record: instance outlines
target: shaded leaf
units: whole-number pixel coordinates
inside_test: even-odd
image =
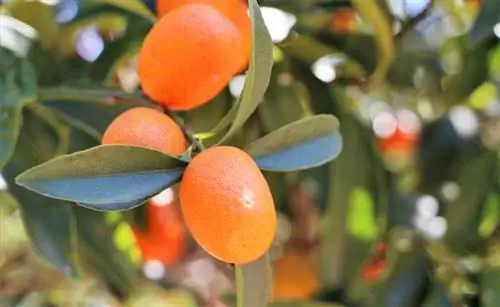
[[[497,0],[482,0],[480,11],[477,17],[472,30],[468,34],[470,43],[475,44],[480,42],[493,35],[493,29],[500,19],[500,7]]]
[[[240,129],[256,109],[261,102],[266,91],[269,83],[273,61],[273,43],[263,19],[259,6],[256,0],[248,0],[250,15],[252,22],[252,51],[250,59],[250,64],[242,93],[234,107],[228,114],[234,118],[231,126],[226,134],[220,142],[222,143],[226,141],[239,129]],[[223,119],[222,122],[227,122],[227,119]]]
[[[0,170],[7,163],[14,150],[21,126],[21,112],[23,107],[28,103],[36,98],[37,82],[35,72],[31,64],[27,61],[19,58],[4,49],[0,49],[0,149]]]
[[[285,171],[305,169],[321,165],[337,157],[341,150],[342,146],[342,140],[341,136],[338,132],[338,121],[333,115],[317,115],[292,123],[272,132],[251,144],[245,149],[249,154],[253,156],[259,167],[265,170],[278,171]]]
[[[105,222],[105,213],[87,209],[82,207],[73,207],[76,214],[79,237],[83,244],[84,254],[99,274],[104,277],[106,281],[124,297],[130,295],[134,290],[136,279],[136,274],[134,265],[130,260],[125,253],[119,250],[112,241],[113,235],[113,228]]]
[[[24,223],[35,248],[40,255],[66,274],[74,276],[79,273],[79,260],[76,241],[76,228],[74,214],[69,203],[46,198],[16,185],[14,181],[15,176],[27,169],[48,159],[57,148],[56,134],[45,124],[28,112],[24,112],[24,123],[16,149],[12,159],[6,166],[2,173],[8,185],[8,190],[17,200],[21,209]]]
[[[377,47],[378,55],[378,62],[377,67],[370,78],[373,83],[378,83],[384,80],[396,56],[396,47],[393,32],[392,22],[390,18],[380,6],[379,2],[375,0],[351,0],[353,5],[364,20],[372,26],[375,37],[374,38]]]
[[[251,263],[243,265],[236,265],[235,268],[236,279],[237,297],[237,306],[241,307],[246,306],[266,306],[270,295],[271,279],[270,277],[271,271],[269,256],[266,254],[259,259]]]
[[[445,217],[448,223],[448,228],[445,240],[454,251],[461,254],[466,252],[473,248],[479,239],[479,235],[477,231],[471,231],[471,229],[478,229],[481,218],[481,209],[488,196],[488,192],[491,190],[496,162],[496,156],[491,153],[487,153],[482,156],[472,161],[465,165],[458,178],[457,182],[460,187],[460,194],[448,207],[449,209],[445,212]]]
[[[481,293],[482,293],[481,298],[481,306],[486,307],[493,307],[500,306],[500,293],[498,290],[498,286],[500,283],[500,267],[488,267],[481,273],[480,277]]]
[[[118,210],[129,209],[142,203],[148,198],[160,192],[181,178],[186,163],[168,155],[147,148],[119,145],[104,145],[54,159],[25,172],[17,178],[17,183],[29,189],[46,196],[80,203],[98,210]]]

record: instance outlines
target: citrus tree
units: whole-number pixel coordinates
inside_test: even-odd
[[[1,196],[0,219],[0,302],[11,306],[82,305],[105,301],[109,306],[171,306],[352,306],[498,306],[500,299],[498,164],[498,110],[497,93],[500,50],[498,44],[500,7],[496,0],[456,1],[302,0],[180,0],[176,1],[104,0],[10,0],[0,5],[0,168],[7,187]]]

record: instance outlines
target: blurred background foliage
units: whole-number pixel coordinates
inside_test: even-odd
[[[266,172],[279,212],[279,229],[270,253],[273,267],[273,306],[500,306],[500,198],[499,194],[500,104],[498,97],[500,81],[500,1],[491,0],[259,0],[264,18],[275,45],[271,84],[260,106],[234,140],[242,146],[275,129],[311,114],[328,113],[339,117],[344,144],[342,153],[333,163],[307,171],[284,174]],[[2,169],[0,209],[0,306],[231,306],[234,284],[232,267],[211,258],[192,241],[179,216],[175,188],[153,198],[148,206],[123,213],[102,213],[44,198],[14,185],[13,178],[24,170],[56,156],[97,145],[106,126],[118,113],[143,103],[134,62],[143,38],[155,21],[155,0],[2,0],[0,7],[0,165]],[[211,102],[193,111],[174,115],[190,131],[201,137],[223,118],[242,89],[245,75],[235,76],[226,89]],[[137,232],[154,224],[166,230],[164,236],[140,240]]]

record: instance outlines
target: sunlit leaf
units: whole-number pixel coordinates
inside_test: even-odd
[[[494,231],[498,224],[500,220],[500,199],[496,196],[489,196],[489,197],[484,206],[482,219],[479,226],[479,234],[483,237],[487,237],[491,235]]]
[[[252,22],[252,51],[250,59],[250,65],[246,77],[243,92],[229,114],[233,119],[232,125],[226,134],[220,142],[223,143],[229,139],[236,131],[242,127],[261,102],[269,84],[270,76],[273,63],[273,43],[263,19],[259,6],[256,0],[248,0],[250,15]],[[226,118],[223,122],[229,122]]]
[[[340,153],[342,146],[342,139],[338,131],[339,124],[336,118],[330,115],[317,115],[292,123],[272,132],[251,144],[245,149],[249,154],[253,156],[259,167],[265,170],[278,171],[286,171],[304,169],[321,165],[333,159]]]
[[[348,217],[347,227],[350,234],[362,240],[370,241],[375,239],[378,235],[378,228],[376,222],[374,204],[370,194],[366,189],[358,187],[352,191],[350,199]]]
[[[17,178],[17,183],[44,196],[72,201],[99,210],[120,210],[129,209],[142,203],[148,198],[160,192],[181,178],[186,163],[180,160],[162,153],[147,148],[118,145],[104,145],[54,159],[27,171]]]

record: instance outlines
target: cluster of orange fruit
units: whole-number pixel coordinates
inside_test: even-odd
[[[176,110],[190,110],[207,102],[221,91],[233,76],[248,64],[250,51],[251,24],[247,11],[247,6],[243,0],[189,0],[167,1],[158,2],[159,20],[146,37],[138,57],[138,73],[141,84],[146,94],[163,107]],[[274,238],[277,222],[273,198],[267,182],[252,158],[243,150],[229,146],[215,146],[198,153],[189,163],[181,179],[179,193],[182,216],[186,225],[199,245],[216,258],[229,263],[242,264],[256,260],[268,250]],[[121,114],[107,127],[102,139],[102,144],[120,144],[142,146],[177,157],[187,151],[188,143],[182,130],[174,120],[158,110],[144,107],[135,107]],[[144,250],[150,248],[149,241],[136,231]],[[155,232],[160,239],[164,234]]]
[[[187,110],[195,108],[204,104],[216,96],[227,84],[232,77],[245,68],[248,64],[251,51],[251,23],[248,12],[246,1],[242,0],[162,0],[157,3],[158,21],[145,38],[138,57],[138,75],[144,92],[151,98],[171,110]]]

